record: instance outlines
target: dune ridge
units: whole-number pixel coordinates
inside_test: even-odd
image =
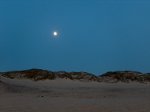
[[[150,82],[150,73],[143,73],[135,71],[119,71],[109,72],[102,74],[98,76],[95,75],[90,73],[84,72],[69,72],[61,71],[55,72],[46,70],[38,69],[30,69],[28,70],[17,71],[1,72],[1,76],[13,79],[30,79],[36,81],[43,80],[47,80],[64,79],[75,80],[84,81],[88,81],[105,82],[130,82],[134,81],[139,82]]]

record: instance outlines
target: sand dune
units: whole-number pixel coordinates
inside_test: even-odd
[[[110,112],[149,112],[150,110],[150,105],[149,107],[150,101],[150,84],[136,83],[137,82],[127,83],[107,83],[89,82],[85,82],[62,79],[50,80],[39,81],[35,81],[24,79],[10,79],[3,77],[1,77],[0,88],[0,112],[56,112]]]

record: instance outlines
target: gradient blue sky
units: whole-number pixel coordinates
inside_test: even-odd
[[[0,71],[15,70],[34,68],[38,68],[51,70],[55,71],[59,70],[72,71],[85,71],[97,74],[97,75],[103,73],[107,71],[122,70],[135,70],[143,72],[150,72],[150,1],[136,0],[86,0],[0,0]],[[60,34],[58,38],[53,38],[52,33],[55,30],[59,32]]]

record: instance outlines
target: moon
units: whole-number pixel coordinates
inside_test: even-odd
[[[57,37],[58,36],[58,32],[56,31],[54,31],[53,34],[54,37]]]

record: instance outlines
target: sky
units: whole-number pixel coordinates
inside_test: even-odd
[[[50,70],[55,71],[84,71],[92,73],[99,75],[108,71],[125,70],[129,70],[145,72],[150,72],[150,24],[150,1],[142,0],[0,0],[0,71],[20,70],[24,69],[37,68]],[[55,37],[51,34],[55,31],[57,31],[59,35]]]

